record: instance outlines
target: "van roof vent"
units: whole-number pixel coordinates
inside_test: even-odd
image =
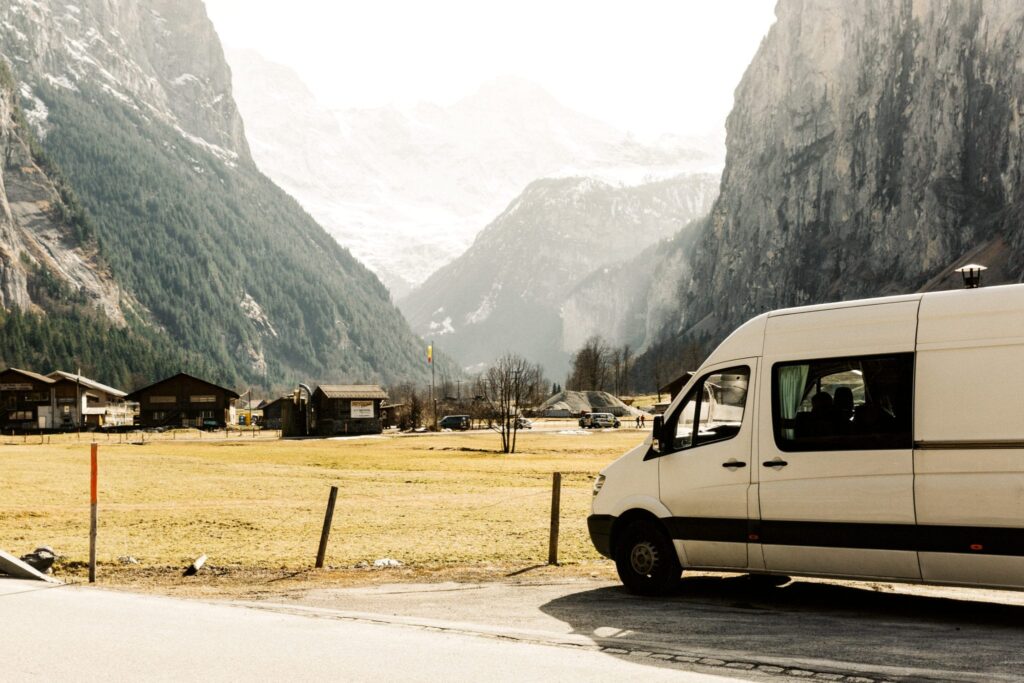
[[[978,288],[981,283],[981,275],[982,271],[987,270],[986,266],[975,264],[967,264],[954,271],[962,274],[965,288],[969,289]]]

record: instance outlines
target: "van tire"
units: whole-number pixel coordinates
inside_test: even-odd
[[[655,596],[669,594],[677,589],[682,571],[673,543],[660,525],[650,520],[642,519],[629,524],[616,544],[615,557],[616,567],[621,581],[630,592],[638,595]]]

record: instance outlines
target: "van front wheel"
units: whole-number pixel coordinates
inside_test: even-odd
[[[638,520],[628,526],[617,544],[615,557],[618,574],[625,587],[632,593],[640,595],[665,595],[677,589],[682,570],[673,543],[659,525],[649,520]]]

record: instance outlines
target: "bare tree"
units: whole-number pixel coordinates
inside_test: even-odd
[[[630,378],[632,367],[634,363],[633,352],[630,345],[627,343],[621,347],[621,362],[622,360],[621,374],[617,382],[619,388],[618,395],[628,395],[631,393],[630,388]]]
[[[403,431],[414,429],[422,423],[424,409],[423,392],[412,383],[406,382],[393,387],[390,393],[392,402],[400,407],[396,409],[395,424]]]
[[[621,395],[621,379],[623,366],[621,349],[617,347],[608,348],[607,355],[608,374],[610,374],[612,391],[615,395]]]
[[[539,366],[530,364],[527,360],[515,354],[507,353],[502,357],[480,377],[478,385],[487,403],[489,410],[490,428],[498,432],[501,437],[502,449],[503,453],[515,453],[520,411],[529,406],[539,393],[538,388],[542,382],[542,373]]]
[[[567,386],[570,390],[585,391],[589,390],[604,391],[608,383],[609,369],[609,348],[604,340],[599,336],[591,336],[573,357],[570,375],[567,382]]]

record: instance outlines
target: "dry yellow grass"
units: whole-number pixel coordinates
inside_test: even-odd
[[[212,572],[284,573],[307,569],[313,564],[330,484],[340,488],[327,564],[340,570],[388,556],[426,572],[448,569],[462,571],[525,567],[546,562],[552,472],[563,472],[561,560],[570,564],[598,560],[586,531],[592,479],[599,469],[643,438],[636,430],[580,434],[521,432],[516,455],[497,454],[498,436],[490,432],[384,437],[344,440],[209,439],[187,440],[162,438],[139,445],[100,442],[98,558],[101,576],[117,576],[122,584],[144,575],[176,573],[199,554],[208,554]],[[88,440],[69,436],[42,445],[10,440],[0,450],[0,547],[19,555],[41,544],[51,545],[65,557],[60,572],[80,576],[88,555]],[[121,565],[119,556],[136,557],[140,565]]]

